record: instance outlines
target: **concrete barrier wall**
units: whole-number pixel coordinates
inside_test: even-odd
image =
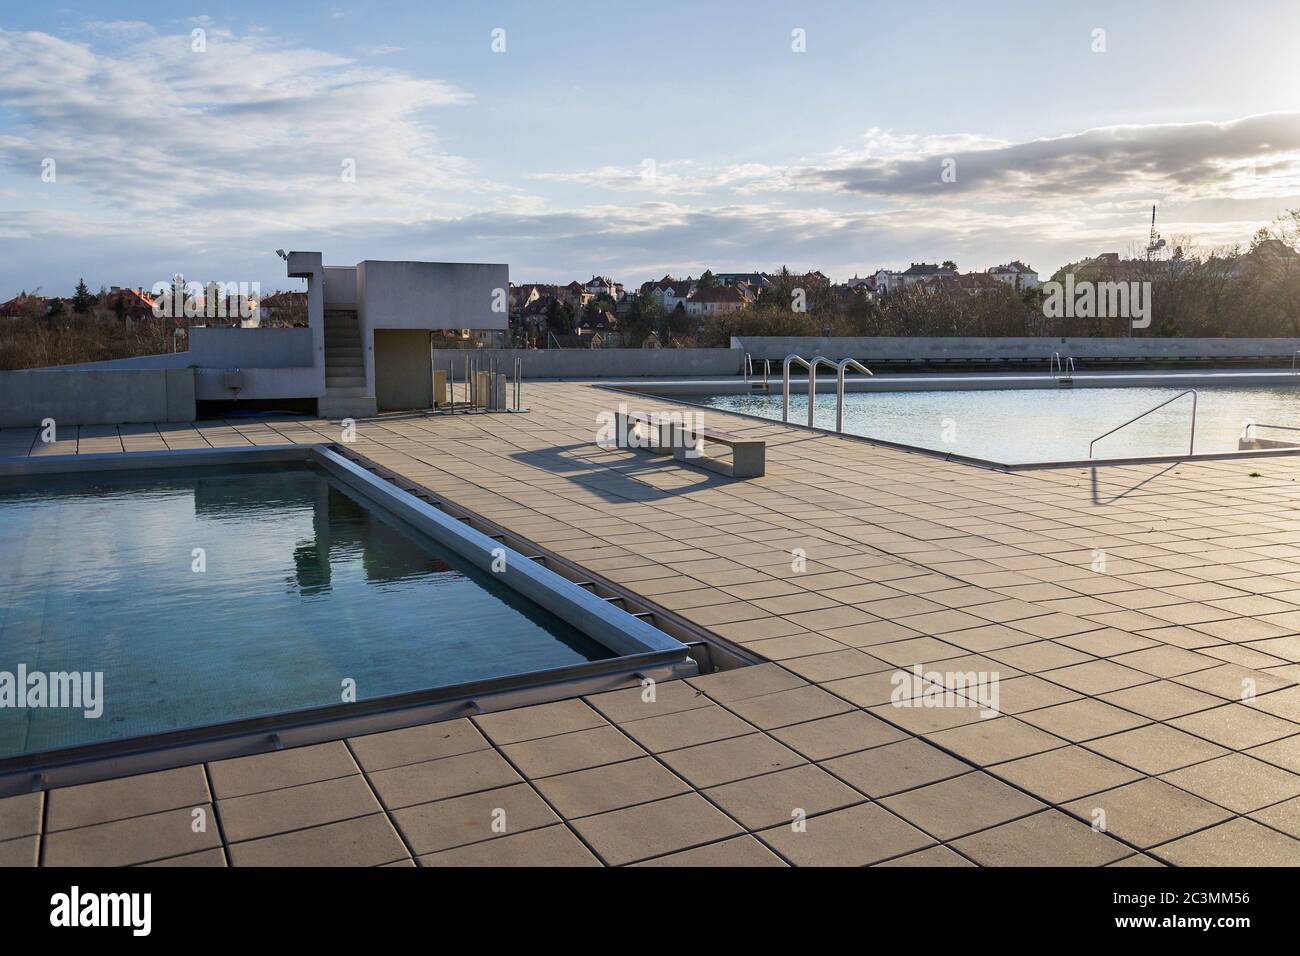
[[[44,419],[51,418],[59,426],[156,422],[191,422],[196,418],[194,372],[190,369],[69,369],[20,370],[0,372],[0,428],[39,426]]]
[[[488,360],[495,360],[499,371],[511,374],[515,358],[523,358],[524,378],[582,378],[735,375],[740,373],[742,353],[734,349],[714,348],[683,349],[525,349],[434,350],[434,368],[445,370],[452,364],[457,382],[463,375],[465,356],[475,358],[485,367]]]
[[[1118,359],[1193,359],[1234,358],[1289,359],[1300,346],[1300,338],[1150,338],[948,337],[774,337],[748,336],[732,338],[733,347],[750,354],[754,360],[781,360],[793,353],[808,358],[819,353],[836,360],[851,357],[861,360],[990,359],[1050,360],[1054,351],[1078,359],[1095,358]]]

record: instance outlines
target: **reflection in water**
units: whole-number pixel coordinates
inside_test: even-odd
[[[384,521],[333,485],[322,482],[317,487],[313,503],[313,539],[299,542],[294,551],[295,582],[302,595],[322,594],[330,589],[332,562],[360,558],[367,582],[374,584],[388,583],[437,574],[455,573],[450,565],[436,557],[410,536]]]
[[[5,710],[0,721],[0,756],[203,725],[338,703],[345,682],[354,682],[359,700],[574,664],[611,656],[608,650],[438,545],[367,507],[318,469],[303,466],[178,470],[41,479],[39,487],[0,480],[0,670],[103,672],[105,714],[96,721],[66,709]],[[204,553],[203,570],[196,570],[195,551]]]

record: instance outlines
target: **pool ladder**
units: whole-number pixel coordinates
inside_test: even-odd
[[[793,364],[798,364],[808,370],[808,427],[814,427],[817,374],[818,367],[823,365],[837,370],[836,433],[843,432],[843,409],[847,369],[852,368],[874,378],[873,373],[866,367],[852,358],[846,358],[837,363],[827,357],[818,355],[807,361],[795,353],[786,357],[783,363],[783,404],[782,421],[789,423],[790,379],[790,369]]]
[[[1072,356],[1062,357],[1060,351],[1053,353],[1049,370],[1049,375],[1061,386],[1072,386],[1075,372],[1075,363]]]

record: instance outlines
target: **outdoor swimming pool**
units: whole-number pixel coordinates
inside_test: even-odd
[[[314,464],[281,464],[0,479],[0,673],[102,672],[102,716],[88,719],[81,708],[49,707],[0,708],[0,757],[340,704],[351,686],[358,701],[610,658],[615,653],[374,505]]]
[[[1161,402],[1178,395],[1182,388],[1125,387],[941,391],[851,392],[845,395],[844,432],[1009,464],[1087,459],[1091,440]],[[1300,389],[1209,386],[1197,389],[1199,396],[1195,446],[1198,453],[1234,451],[1245,420],[1276,425],[1300,426]],[[1185,454],[1188,448],[1192,396],[1186,396],[1096,444],[1095,457],[1106,458]],[[777,393],[681,397],[683,401],[780,420],[783,406],[778,384]],[[818,392],[815,425],[830,429],[835,427],[835,394]],[[796,384],[790,399],[790,422],[807,423],[807,392]],[[1262,437],[1286,439],[1287,433],[1260,431]]]

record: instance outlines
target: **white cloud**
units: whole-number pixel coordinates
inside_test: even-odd
[[[99,25],[98,32],[134,37],[128,49],[115,54],[44,34],[0,31],[0,106],[9,107],[19,122],[4,139],[3,163],[38,182],[43,157],[57,160],[60,186],[83,191],[103,212],[189,220],[191,226],[235,232],[265,228],[266,219],[291,219],[299,226],[341,227],[354,218],[382,213],[405,217],[464,207],[476,190],[491,195],[500,188],[476,179],[471,163],[442,149],[428,121],[430,112],[471,102],[470,94],[445,81],[414,78],[398,71],[358,65],[349,58],[304,47],[267,35],[241,35],[207,26],[207,52],[194,52],[189,34],[162,35],[139,28]],[[342,181],[343,160],[355,160],[356,182]]]

